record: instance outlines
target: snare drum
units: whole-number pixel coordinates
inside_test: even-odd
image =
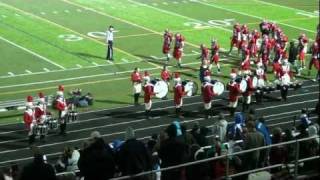
[[[242,79],[240,83],[240,88],[241,92],[246,92],[247,88],[247,81],[243,79]]]
[[[38,124],[34,126],[33,131],[33,135],[38,136],[44,136],[48,134],[48,129],[47,125],[43,124]]]
[[[222,82],[216,81],[213,86],[213,92],[219,96],[220,95],[224,92],[225,88],[224,84]]]
[[[58,127],[58,123],[57,119],[51,118],[52,119],[48,119],[46,123],[47,125],[49,130],[56,130]]]
[[[76,121],[78,117],[78,113],[75,111],[69,111],[67,115],[67,122],[72,122]]]

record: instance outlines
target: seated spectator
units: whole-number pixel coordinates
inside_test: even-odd
[[[42,154],[38,153],[34,155],[34,161],[24,167],[22,171],[19,179],[22,180],[56,180],[56,177],[54,169],[50,164],[45,163],[44,159]]]
[[[207,136],[210,131],[207,127],[200,127],[199,124],[195,124],[191,131],[191,133],[197,144],[202,147],[208,145],[208,140],[206,136]]]
[[[78,166],[82,176],[84,176],[85,180],[104,180],[109,179],[114,177],[115,171],[115,163],[112,150],[111,149],[108,145],[106,145],[104,141],[99,132],[95,131],[91,133],[89,146],[87,147],[81,151],[80,158],[78,162]]]
[[[218,122],[213,126],[213,130],[212,131],[214,135],[218,138],[220,142],[225,142],[226,140],[226,136],[228,123],[225,118],[223,113],[219,113],[218,120]]]
[[[312,124],[312,122],[309,118],[309,116],[306,109],[302,109],[301,112],[300,121],[301,125],[305,126],[306,127],[307,127]]]
[[[269,158],[270,165],[272,165],[286,163],[287,159],[287,150],[286,145],[278,145],[280,146],[275,146],[271,147],[270,152],[270,160]],[[278,127],[273,130],[272,139],[273,144],[283,143],[282,129]],[[271,169],[271,172],[275,173],[280,171],[282,169],[280,168],[273,168],[275,169]]]
[[[209,162],[203,162],[203,163],[191,165],[186,167],[186,179],[189,180],[196,180],[194,179],[205,180],[210,179],[210,166]],[[202,160],[208,158],[207,155],[207,154],[203,148],[201,148],[198,146],[199,149],[194,152],[190,154],[190,160],[193,161]]]
[[[61,157],[58,161],[58,166],[56,166],[56,170],[57,168],[64,171],[74,171],[78,169],[78,161],[80,157],[80,155],[79,151],[71,147],[65,147],[64,151]]]
[[[147,145],[147,147],[150,153],[153,153],[155,145],[157,144],[158,139],[158,135],[156,134],[154,134],[152,135],[150,140],[148,140]]]
[[[160,146],[159,155],[159,156],[162,162],[161,165],[162,169],[163,168],[187,162],[189,153],[187,144],[184,143],[178,140],[177,139],[178,131],[176,127],[176,125],[172,124],[166,129],[167,135],[168,133],[168,138],[163,141]],[[162,172],[162,180],[169,180],[178,179],[182,178],[182,172],[183,172],[185,168],[176,169]]]
[[[129,126],[126,130],[125,137],[126,141],[122,144],[118,153],[117,154],[117,160],[119,168],[119,169],[122,173],[122,175],[131,175],[143,172],[152,170],[151,154],[149,152],[146,147],[144,143],[136,139],[135,136],[134,130],[130,127]],[[133,179],[137,180],[141,180],[148,179],[148,176],[139,176],[141,177],[133,178]]]

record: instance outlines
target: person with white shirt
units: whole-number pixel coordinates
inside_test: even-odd
[[[109,27],[106,33],[106,42],[108,46],[107,49],[107,54],[106,59],[109,60],[113,61],[113,42],[114,34],[113,36],[114,30],[113,26],[109,26]]]

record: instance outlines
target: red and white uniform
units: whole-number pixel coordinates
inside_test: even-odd
[[[29,108],[33,108],[34,107],[33,98],[32,96],[27,96],[27,98],[25,99],[27,99],[26,103],[26,107]]]
[[[274,58],[274,62],[281,62],[283,54],[284,54],[284,49],[282,49],[280,44],[276,44],[274,50],[274,55],[275,53]]]
[[[287,74],[290,76],[291,79],[293,77],[293,73],[290,68],[290,65],[286,59],[285,62],[282,64],[281,69],[282,73]]]
[[[173,57],[178,60],[181,59],[183,51],[184,43],[185,40],[183,36],[181,35],[177,36],[179,35],[176,35],[175,40],[174,48]]]
[[[246,90],[242,95],[247,98],[245,98],[246,100],[246,102],[244,103],[249,104],[251,103],[251,95],[253,94],[254,90],[253,83],[253,79],[249,76],[248,75],[246,79],[245,79],[247,83],[247,88]]]
[[[183,104],[183,96],[185,95],[184,86],[179,82],[177,82],[174,88],[174,101],[176,108],[181,108]]]
[[[56,104],[55,108],[59,111],[59,118],[64,118],[67,112],[67,104],[65,99],[63,99],[65,98],[61,96],[56,99]]]
[[[319,60],[317,59],[318,57],[319,50],[319,46],[317,42],[314,42],[311,50],[312,52],[311,60],[309,65],[309,69],[311,69],[312,65],[313,65],[318,71],[320,67],[319,64]]]
[[[207,47],[201,46],[201,60],[204,61],[208,61],[209,59],[209,51]]]
[[[215,62],[213,63],[217,64],[219,61],[219,50],[220,48],[218,43],[214,41],[214,42],[211,43],[211,63]]]
[[[24,113],[24,117],[23,117],[25,125],[25,127],[28,131],[28,135],[32,135],[32,127],[33,129],[35,119],[34,118],[34,112],[31,108],[27,108]]]
[[[228,84],[229,94],[229,107],[236,108],[238,103],[238,98],[241,93],[240,86],[239,84],[233,81],[232,81]]]
[[[248,25],[243,25],[241,28],[241,38],[240,47],[245,43],[249,42],[248,41],[249,34],[249,30],[247,26]]]
[[[256,70],[256,75],[258,79],[263,79],[265,82],[267,79],[267,77],[264,70],[260,65]]]
[[[235,26],[234,24],[233,30],[233,34],[231,40],[231,47],[235,46],[239,48],[241,40],[241,29],[240,25],[236,24]]]
[[[138,93],[141,93],[142,89],[142,79],[141,74],[137,71],[135,71],[131,73],[131,79],[133,86],[133,92],[134,94]]]
[[[306,36],[307,35],[302,34],[298,39],[299,43],[298,45],[299,49],[298,47],[299,55],[299,59],[300,61],[304,61],[305,59],[305,54],[307,53],[307,49],[308,39]]]
[[[245,74],[247,74],[251,71],[250,68],[251,70],[250,59],[249,55],[250,54],[246,55],[245,59],[241,64],[241,71]]]
[[[167,70],[162,70],[161,73],[161,79],[166,82],[169,82],[171,78],[171,75],[169,71]]]
[[[154,90],[154,85],[149,82],[147,82],[144,86],[144,98],[145,108],[146,110],[150,110],[152,106],[152,100],[151,100],[154,95],[155,95]]]
[[[215,95],[214,91],[213,90],[213,84],[209,82],[204,82],[202,85],[201,89],[202,93],[202,94],[204,105],[205,110],[207,110],[211,109],[212,100]]]
[[[250,50],[250,57],[256,57],[257,55],[258,46],[257,45],[257,41],[260,37],[260,35],[258,31],[256,30],[254,30],[249,37],[248,49]]]
[[[163,36],[163,47],[162,51],[164,54],[168,54],[170,50],[170,48],[172,41],[173,37],[172,39],[172,34],[168,32],[165,32]]]
[[[46,112],[46,107],[45,105],[40,103],[40,104],[35,107],[34,113],[35,119],[37,122],[38,123],[44,123]]]

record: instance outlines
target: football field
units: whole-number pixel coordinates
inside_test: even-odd
[[[250,29],[257,29],[260,22],[264,19],[276,22],[291,40],[297,39],[300,33],[305,33],[312,42],[316,35],[316,27],[319,22],[319,0],[309,0],[305,1],[297,0],[191,0],[0,0],[0,101],[20,99],[24,98],[28,95],[35,95],[42,90],[46,95],[55,94],[58,84],[63,84],[67,91],[80,87],[84,92],[91,92],[96,100],[94,105],[91,109],[101,109],[129,105],[133,102],[130,75],[134,67],[150,71],[153,77],[158,77],[165,60],[162,51],[162,36],[164,29],[169,28],[173,33],[180,32],[186,39],[186,45],[184,49],[183,69],[175,69],[176,60],[170,59],[170,71],[180,71],[183,79],[189,79],[198,80],[198,71],[200,62],[197,58],[200,52],[199,46],[202,42],[208,46],[212,38],[217,38],[223,51],[229,50],[230,38],[234,22],[247,23]],[[223,81],[227,81],[230,68],[239,66],[240,59],[235,51],[231,56],[221,55],[222,74],[217,75],[214,68],[213,76]],[[110,62],[105,60],[106,53],[105,32],[109,25],[113,25],[116,31],[114,44],[115,50],[115,62]],[[8,123],[21,121],[21,111],[0,113],[0,123]],[[314,79],[315,71],[307,77],[307,71],[302,71],[302,79]]]

